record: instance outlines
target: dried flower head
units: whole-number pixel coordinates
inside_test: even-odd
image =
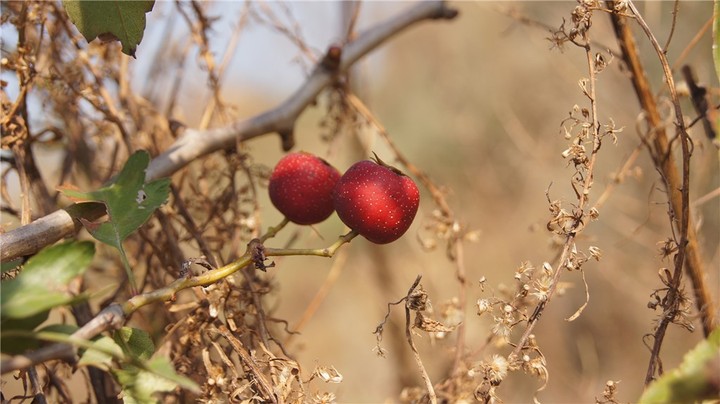
[[[520,266],[516,269],[515,278],[517,280],[521,280],[523,276],[530,278],[535,268],[530,261],[525,261],[520,264]]]
[[[484,299],[478,299],[476,304],[477,304],[478,309],[477,314],[480,315],[492,310],[492,306],[489,301],[490,300]]]
[[[487,377],[493,384],[497,384],[503,380],[507,376],[509,364],[506,358],[502,356],[495,354],[492,359],[487,368]]]

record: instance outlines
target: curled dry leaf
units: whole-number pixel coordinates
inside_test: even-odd
[[[313,376],[317,377],[327,383],[340,383],[343,381],[343,377],[335,367],[333,366],[328,367],[324,366],[317,366],[314,371]]]
[[[418,328],[424,331],[431,333],[446,333],[454,331],[458,325],[452,326],[447,326],[435,320],[429,318],[425,316],[422,312],[417,312],[414,324],[414,328]]]

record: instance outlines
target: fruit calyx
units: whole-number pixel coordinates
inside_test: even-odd
[[[374,151],[373,153],[373,157],[370,159],[375,162],[379,165],[381,166],[389,169],[395,173],[401,176],[407,176],[406,174],[397,168],[391,165],[386,163],[382,160],[379,157]]]

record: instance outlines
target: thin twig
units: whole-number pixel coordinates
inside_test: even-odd
[[[31,385],[33,392],[33,403],[42,404],[46,404],[47,402],[42,386],[41,382],[39,378],[38,373],[35,366],[31,366],[33,367],[28,368],[28,374],[30,378]]]
[[[687,56],[703,38],[707,32],[712,26],[713,18],[711,15],[706,22],[698,31],[694,37],[690,40],[688,44],[674,62],[672,66],[672,70],[674,71],[683,63]]]
[[[431,404],[437,404],[437,397],[431,380],[422,362],[422,360],[412,338],[411,313],[411,309],[409,303],[409,298],[417,286],[418,286],[421,279],[421,275],[418,276],[409,290],[405,298],[405,332],[407,340],[412,350],[414,358],[426,387]]]
[[[231,345],[241,359],[243,364],[248,367],[261,388],[265,394],[266,398],[270,400],[274,403],[278,402],[277,398],[269,381],[266,379],[264,374],[258,367],[249,351],[243,346],[241,341],[237,338],[223,325],[220,325],[217,329]]]
[[[679,309],[680,285],[687,248],[688,240],[689,211],[690,161],[689,139],[685,127],[682,112],[670,67],[665,54],[632,1],[628,1],[628,6],[636,16],[636,20],[643,30],[656,51],[663,69],[667,85],[670,92],[676,119],[675,125],[681,141],[682,155],[682,180],[679,233],[680,239],[677,244],[677,252],[674,258],[675,269],[673,275],[672,281],[667,294],[667,303],[663,305],[665,311],[655,333],[652,353],[645,381],[646,386],[654,379],[657,361],[667,327],[675,318]],[[709,324],[710,329],[706,331],[707,336],[713,325]],[[674,211],[676,218],[678,212]]]
[[[594,176],[594,169],[601,144],[600,125],[598,121],[596,97],[596,72],[590,40],[587,31],[583,31],[582,36],[589,76],[586,94],[591,106],[590,117],[593,148],[583,174],[582,192],[578,195],[577,211],[583,212],[587,205]],[[538,304],[529,320],[523,333],[509,357],[511,363],[519,358],[522,351],[526,348],[526,344],[543,311],[556,292],[561,274],[566,271],[566,262],[574,245],[577,234],[582,230],[583,222],[587,217],[584,213],[577,216],[571,228],[567,233],[560,257],[550,286],[547,292],[546,299]]]
[[[685,266],[693,286],[696,306],[701,316],[704,334],[708,335],[716,323],[715,307],[705,279],[705,271],[695,228],[690,214],[682,215],[690,208],[684,202],[688,189],[683,187],[686,166],[683,170],[683,177],[679,176],[676,160],[671,151],[670,144],[643,66],[640,60],[633,33],[622,17],[611,13],[612,21],[625,63],[631,73],[631,81],[639,100],[649,127],[653,134],[649,142],[653,159],[663,180],[673,214],[673,226],[681,233],[685,233],[686,239],[683,248],[685,256]],[[681,137],[681,143],[686,147],[687,140],[685,131],[682,127],[682,114],[677,103],[675,89],[672,85],[673,104],[675,108],[676,124]],[[663,68],[669,83],[673,82],[666,59],[662,57],[665,61]],[[609,8],[613,8],[616,2],[609,2]],[[680,231],[684,227],[686,232]]]
[[[672,18],[671,29],[665,44],[662,49],[662,53],[667,56],[667,51],[671,42],[673,35],[675,31],[679,9],[679,0],[675,0],[672,13]]]
[[[348,255],[346,250],[342,250],[336,254],[336,257],[330,270],[327,275],[325,280],[308,305],[290,334],[284,344],[289,344],[296,334],[302,331],[307,323],[314,315],[326,298],[332,287],[336,282],[345,266],[345,263]]]

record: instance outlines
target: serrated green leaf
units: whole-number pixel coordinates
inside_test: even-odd
[[[717,398],[718,394],[717,387],[713,388],[712,375],[720,371],[720,328],[716,328],[707,338],[699,343],[684,356],[683,361],[678,368],[666,373],[648,387],[642,395],[639,401],[641,403],[661,403],[700,402],[707,399]]]
[[[70,241],[43,249],[26,263],[22,271],[16,278],[2,283],[0,287],[0,318],[4,320],[10,318],[26,318],[46,311],[52,308],[77,300],[78,296],[72,296],[66,293],[67,284],[86,270],[94,255],[95,249],[93,242],[83,241]]]
[[[59,189],[67,196],[77,201],[91,201],[105,204],[109,220],[101,223],[90,222],[81,218],[82,223],[95,238],[118,249],[134,290],[134,279],[122,244],[124,240],[146,222],[157,208],[166,202],[169,192],[170,179],[165,177],[145,184],[146,169],[150,160],[149,154],[144,151],[138,151],[131,156],[112,184],[93,192],[82,192],[65,188]]]
[[[109,0],[98,1],[78,0],[63,0],[63,5],[72,22],[89,42],[98,37],[102,40],[114,39],[121,42],[123,53],[134,57],[136,48],[141,41],[146,24],[146,14],[152,10],[155,0],[133,1]]]
[[[164,178],[145,184],[145,173],[150,160],[149,154],[144,151],[138,151],[129,158],[122,170],[111,185],[92,192],[83,192],[66,189],[60,190],[66,195],[76,200],[100,202],[106,204],[108,216],[110,220],[99,224],[87,222],[88,229],[94,237],[105,243],[118,248],[121,242],[148,220],[154,211],[166,201],[169,193],[170,179]]]
[[[143,361],[150,359],[155,350],[154,344],[148,333],[143,330],[129,327],[124,327],[114,333],[113,337],[116,343],[120,345],[126,353],[133,358]]]

